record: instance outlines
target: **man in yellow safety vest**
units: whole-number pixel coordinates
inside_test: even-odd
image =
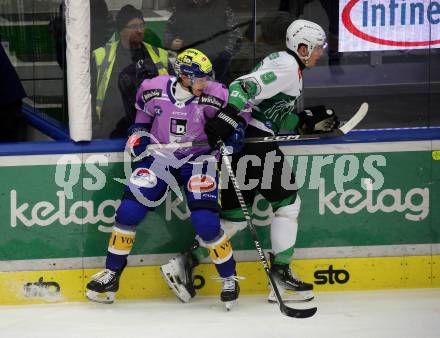
[[[134,87],[134,96],[138,82],[146,78],[152,78],[158,75],[174,73],[172,66],[168,59],[168,52],[160,48],[151,45],[143,41],[145,24],[142,12],[131,5],[125,5],[118,13],[115,20],[120,39],[96,49],[92,53],[91,73],[92,77],[93,131],[93,138],[114,138],[126,136],[126,130],[132,123],[132,116],[125,112],[130,112],[126,98],[123,94],[127,87]],[[134,73],[127,72],[128,67],[134,68]],[[123,83],[122,89],[120,75],[124,74]],[[140,75],[143,79],[137,79]]]

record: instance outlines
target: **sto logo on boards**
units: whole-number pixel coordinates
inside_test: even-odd
[[[316,270],[314,274],[315,279],[314,283],[320,285],[327,284],[333,284],[337,283],[340,284],[344,284],[348,282],[350,277],[349,272],[343,269],[339,269],[337,270],[333,268],[333,265],[329,265],[329,268],[326,270]]]

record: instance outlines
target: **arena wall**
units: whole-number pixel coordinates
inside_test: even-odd
[[[339,291],[406,288],[440,287],[440,212],[437,207],[440,201],[440,140],[438,128],[423,128],[415,130],[368,132],[368,139],[376,142],[365,142],[367,133],[357,130],[347,137],[331,141],[290,144],[283,148],[296,170],[302,204],[294,268],[305,280],[314,282],[317,291]],[[84,287],[93,273],[103,267],[109,233],[122,192],[124,175],[123,143],[119,141],[96,141],[85,145],[62,142],[46,142],[17,145],[0,145],[0,290],[0,304],[23,304],[66,301],[84,301]],[[126,272],[122,278],[118,299],[140,299],[173,296],[160,277],[158,266],[188,246],[194,235],[188,219],[189,213],[185,203],[170,193],[163,205],[158,208],[139,226],[135,246]],[[243,294],[267,292],[267,281],[247,229],[232,239],[238,263],[238,273],[246,278],[241,284]],[[257,228],[265,249],[269,249],[270,206],[260,198],[253,206]],[[210,278],[215,272],[212,264],[203,264],[196,269],[200,295],[217,295],[221,286]],[[382,178],[382,187],[376,187]]]

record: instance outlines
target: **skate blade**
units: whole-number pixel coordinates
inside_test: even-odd
[[[160,266],[160,272],[162,276],[167,283],[169,288],[176,296],[180,301],[184,303],[188,303],[192,297],[191,296],[184,286],[180,284],[178,284],[179,282],[178,281],[174,282],[175,278],[173,277],[171,273],[169,273],[165,272]]]
[[[236,305],[237,301],[235,300],[231,301],[228,301],[224,302],[224,304],[226,308],[227,311],[229,311]]]
[[[280,291],[283,302],[289,303],[289,302],[293,303],[297,303],[308,302],[314,299],[314,295],[312,291],[296,291],[286,290],[283,292]],[[277,303],[276,298],[274,293],[271,289],[271,291],[268,297],[268,302],[271,303]]]
[[[86,295],[87,299],[94,302],[105,304],[111,304],[114,302],[115,298],[115,292],[109,292],[99,293],[91,290],[87,290]]]

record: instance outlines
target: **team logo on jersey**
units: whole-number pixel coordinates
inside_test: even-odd
[[[252,98],[258,96],[261,92],[261,86],[259,82],[253,77],[248,77],[250,78],[246,78],[239,82],[244,92],[245,92],[249,95],[248,96]]]
[[[154,106],[154,111],[156,116],[160,116],[162,113],[163,112],[161,106],[157,105]]]
[[[187,120],[174,118],[171,118],[170,121],[170,133],[174,135],[181,136],[185,135],[187,130]]]
[[[130,178],[130,182],[138,186],[143,187],[150,188],[156,186],[157,182],[157,177],[154,172],[149,169],[145,168],[138,168],[133,171],[133,172]]]
[[[202,94],[199,99],[199,104],[209,105],[214,107],[218,109],[221,109],[223,106],[224,105],[224,101],[216,97],[210,95]]]
[[[197,175],[192,176],[188,182],[187,187],[190,192],[197,193],[205,193],[213,191],[217,186],[215,179],[212,176],[199,174]]]
[[[152,89],[148,90],[145,90],[143,93],[143,98],[145,103],[156,97],[161,97],[162,95],[162,90],[160,89]]]

